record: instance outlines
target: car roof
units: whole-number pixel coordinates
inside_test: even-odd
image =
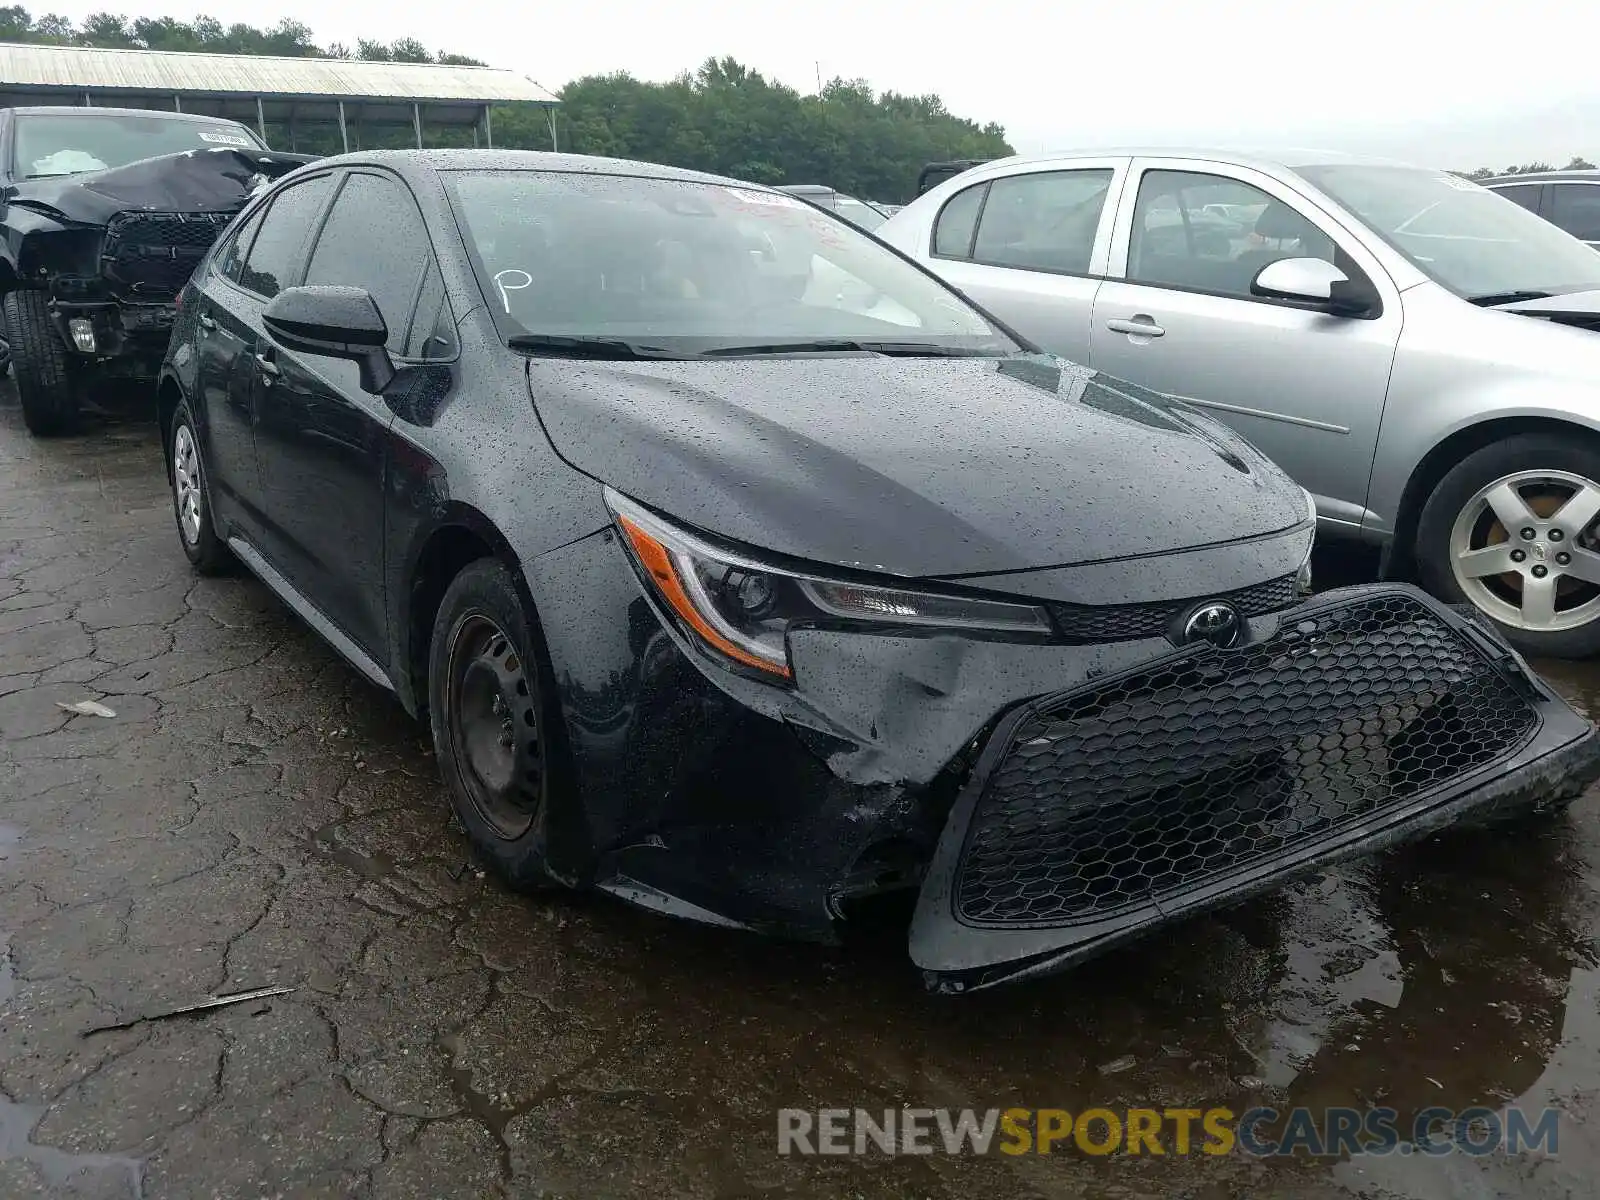
[[[225,123],[239,126],[242,122],[229,118],[196,113],[186,113],[157,109],[90,106],[17,106],[6,110],[18,115],[123,116],[153,117],[167,120],[203,123]]]
[[[1478,181],[1486,186],[1499,184],[1522,183],[1532,183],[1567,180],[1600,182],[1600,169],[1574,169],[1537,172],[1518,173],[1492,177]]]
[[[1191,159],[1265,170],[1331,165],[1415,167],[1419,164],[1381,157],[1358,155],[1333,150],[1308,148],[1248,149],[1209,146],[1197,147],[1150,146],[1146,145],[1085,148],[1034,155],[1020,155],[988,161],[980,169],[986,170],[1015,165],[1035,165],[1091,158],[1170,158]]]
[[[319,169],[363,164],[385,166],[403,173],[463,170],[485,171],[500,170],[533,170],[611,175],[717,184],[770,193],[773,189],[743,180],[654,163],[619,158],[538,151],[499,149],[441,148],[361,151],[324,157],[309,165]]]

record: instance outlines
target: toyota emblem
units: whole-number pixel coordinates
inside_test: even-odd
[[[1233,606],[1223,603],[1207,603],[1196,608],[1188,617],[1183,627],[1183,642],[1204,642],[1222,649],[1233,648],[1239,644],[1243,635],[1243,623],[1238,612]]]

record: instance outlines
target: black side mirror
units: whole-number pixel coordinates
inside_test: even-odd
[[[263,312],[263,323],[273,339],[289,350],[352,360],[360,366],[360,387],[369,394],[381,394],[395,376],[395,367],[386,349],[388,330],[382,314],[366,289],[341,286],[305,286],[286,289],[274,297]]]

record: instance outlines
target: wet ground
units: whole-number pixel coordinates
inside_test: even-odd
[[[871,1197],[1593,1196],[1600,1156],[1600,796],[1586,796],[1562,819],[1516,835],[1458,835],[1317,879],[1260,903],[1186,925],[1056,980],[960,999],[929,998],[893,944],[829,951],[692,928],[602,902],[516,898],[474,870],[447,813],[424,735],[250,578],[196,581],[176,544],[156,439],[144,419],[120,417],[65,442],[30,441],[9,392],[0,392],[0,1197],[506,1196]],[[779,1158],[774,1149],[779,1107],[1249,1107],[1254,1104],[1560,1107],[1559,1155],[1275,1161],[1137,1156]],[[88,1033],[220,993],[276,985],[293,992],[196,1016]],[[1600,706],[1600,676],[1570,666],[1551,673],[1578,702]],[[71,715],[56,704],[99,699],[115,717]]]

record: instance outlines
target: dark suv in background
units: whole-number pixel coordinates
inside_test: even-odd
[[[1600,250],[1600,170],[1562,170],[1511,175],[1484,180],[1483,185],[1542,217],[1595,248]]]
[[[0,110],[0,309],[26,423],[35,435],[59,434],[74,428],[84,385],[104,377],[154,381],[171,330],[176,295],[217,235],[254,190],[311,158],[271,153],[253,131],[236,122],[181,113],[109,108],[32,107]]]

